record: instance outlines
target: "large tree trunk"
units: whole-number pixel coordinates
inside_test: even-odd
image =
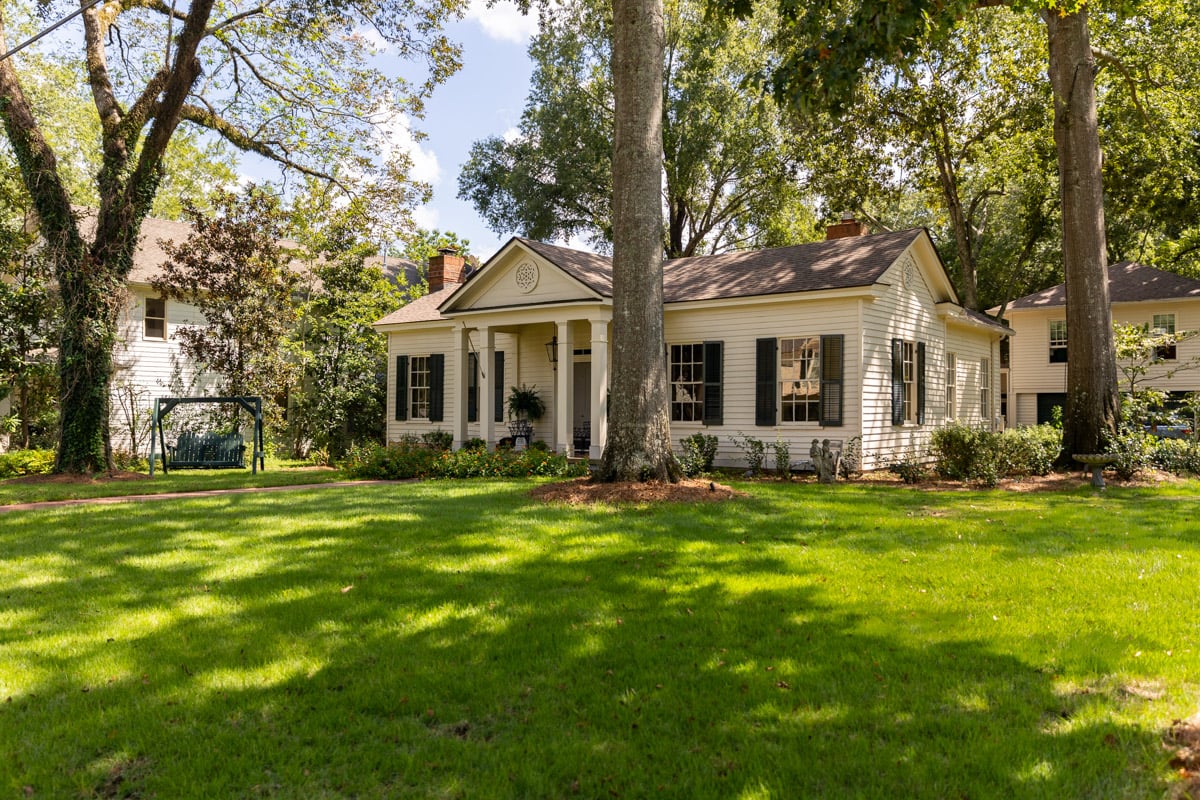
[[[600,473],[602,480],[678,480],[680,470],[671,450],[668,393],[663,324],[662,240],[662,100],[664,45],[662,0],[613,0],[613,68],[615,100],[613,179],[613,352],[609,432]]]
[[[1114,340],[1109,301],[1100,145],[1098,134],[1093,60],[1085,5],[1075,14],[1060,15],[1056,10],[1043,11],[1049,42],[1049,75],[1054,95],[1054,129],[1060,176],[1067,325],[1069,353],[1063,442],[1066,454],[1101,452],[1107,439],[1116,432],[1118,417],[1118,395]]]

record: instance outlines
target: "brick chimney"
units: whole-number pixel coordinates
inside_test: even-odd
[[[856,220],[851,212],[846,211],[842,213],[841,221],[827,227],[826,241],[836,239],[866,235],[868,231],[867,224]]]
[[[463,283],[465,275],[465,260],[455,248],[440,248],[437,255],[430,258],[428,273],[428,285],[430,293],[436,292],[450,285]]]

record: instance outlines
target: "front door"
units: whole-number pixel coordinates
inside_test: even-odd
[[[573,446],[576,452],[586,454],[590,445],[591,394],[591,363],[587,361],[578,361],[573,364]]]

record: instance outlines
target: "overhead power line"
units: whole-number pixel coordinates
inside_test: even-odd
[[[30,45],[36,42],[53,31],[104,1],[105,0],[91,0],[87,4],[82,6],[78,9],[22,43],[0,55],[0,61],[5,60]]]

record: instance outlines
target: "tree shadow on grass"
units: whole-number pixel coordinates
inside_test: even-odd
[[[637,514],[587,513],[532,505],[510,484],[477,484],[448,499],[432,488],[386,489],[289,498],[283,505],[261,498],[185,503],[168,515],[117,509],[55,516],[60,523],[33,542],[0,528],[0,547],[35,571],[0,579],[0,594],[20,623],[3,635],[0,652],[30,666],[25,674],[5,669],[0,703],[0,745],[10,754],[0,786],[33,788],[35,796],[310,797],[1135,797],[1161,794],[1160,776],[1140,771],[1135,755],[1157,747],[1152,734],[1108,721],[1109,695],[1056,692],[1053,676],[983,643],[880,633],[870,611],[832,601],[813,565],[790,548],[749,548],[745,536],[771,539],[753,517],[726,525],[709,509],[666,509]],[[38,584],[39,568],[59,580]]]

